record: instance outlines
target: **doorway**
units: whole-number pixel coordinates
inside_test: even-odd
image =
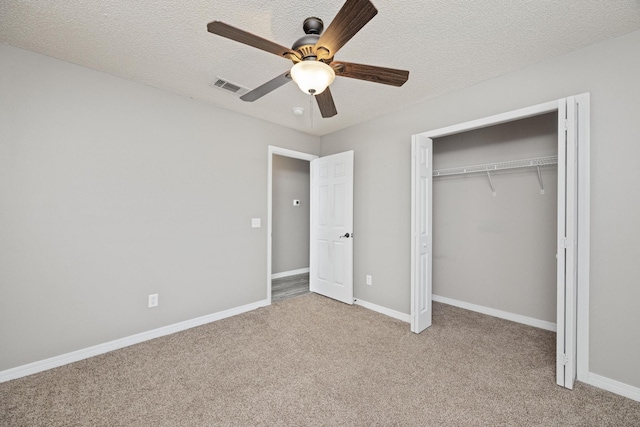
[[[318,156],[277,147],[269,146],[268,156],[267,269],[267,303],[272,304],[273,229],[273,171],[274,155],[304,160],[310,163],[310,214],[309,283],[310,291],[345,303],[350,305],[354,303],[353,290],[353,177],[354,152],[350,151],[329,155],[319,158]]]
[[[287,259],[289,253],[296,250],[294,241],[296,236],[303,230],[299,217],[302,212],[307,212],[306,220],[308,226],[309,206],[304,206],[304,196],[293,196],[300,184],[310,187],[308,176],[304,182],[287,189],[278,189],[273,186],[292,181],[289,176],[279,180],[278,172],[287,167],[296,175],[304,177],[303,171],[305,167],[299,162],[307,162],[307,171],[310,162],[318,156],[277,147],[269,146],[268,155],[268,177],[267,250],[267,300],[270,305],[273,301],[273,281],[278,279],[277,287],[283,286],[288,288],[284,293],[299,293],[304,285],[304,275],[309,272],[308,257],[306,267],[291,267],[300,264],[299,254],[294,255],[296,259]],[[288,235],[283,225],[288,221],[295,229]],[[309,228],[305,228],[306,235],[303,240],[307,243],[304,253],[308,254]],[[284,207],[290,197],[290,210]],[[276,299],[280,298],[281,291],[276,290]],[[281,245],[274,249],[274,239]],[[277,232],[274,236],[274,222]],[[299,200],[299,204],[295,205],[295,200]],[[282,241],[287,239],[290,244]],[[279,215],[275,220],[274,215]]]
[[[310,163],[305,160],[277,155],[273,155],[272,184],[272,284],[272,302],[277,302],[289,298],[309,293],[310,203]]]

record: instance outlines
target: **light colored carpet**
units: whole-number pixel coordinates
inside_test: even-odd
[[[412,334],[407,324],[357,306],[348,306],[311,293],[283,301],[265,308],[20,379],[0,384],[0,426],[335,426],[342,425],[365,426],[640,426],[640,403],[579,383],[573,392],[554,385],[554,333],[440,304],[434,304],[434,325],[420,335]]]

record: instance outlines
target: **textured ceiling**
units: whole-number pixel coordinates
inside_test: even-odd
[[[206,23],[219,20],[288,47],[303,34],[302,23],[307,16],[319,16],[328,25],[343,4],[343,0],[318,0],[311,2],[292,0],[196,0],[186,1],[138,0],[68,1],[40,0],[6,0],[0,2],[0,42],[12,45],[186,96],[214,105],[312,134],[323,135],[395,111],[425,99],[441,95],[543,60],[593,44],[640,28],[640,0],[406,0],[372,0],[379,13],[335,55],[337,60],[410,70],[409,81],[401,88],[338,77],[331,87],[339,115],[322,120],[314,101],[312,114],[309,110],[310,100],[292,82],[252,103],[243,102],[235,95],[209,86],[218,76],[252,89],[286,71],[292,64],[272,54],[208,33]],[[292,107],[305,107],[304,116],[293,115]]]

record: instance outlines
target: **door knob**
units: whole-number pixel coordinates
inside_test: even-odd
[[[351,237],[351,238],[353,237],[353,233],[351,233],[351,234],[347,232],[347,233],[344,234],[346,235],[342,235],[338,237],[341,238],[347,238]]]

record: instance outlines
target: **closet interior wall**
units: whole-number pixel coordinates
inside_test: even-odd
[[[491,183],[486,173],[479,173],[433,178],[433,294],[439,296],[549,322],[556,323],[556,245],[557,223],[557,166],[549,166],[539,169],[544,191],[542,195],[537,168],[527,168],[491,172]],[[435,139],[433,153],[433,170],[551,156],[557,156],[557,113],[551,113]],[[492,184],[496,194],[492,194]]]

